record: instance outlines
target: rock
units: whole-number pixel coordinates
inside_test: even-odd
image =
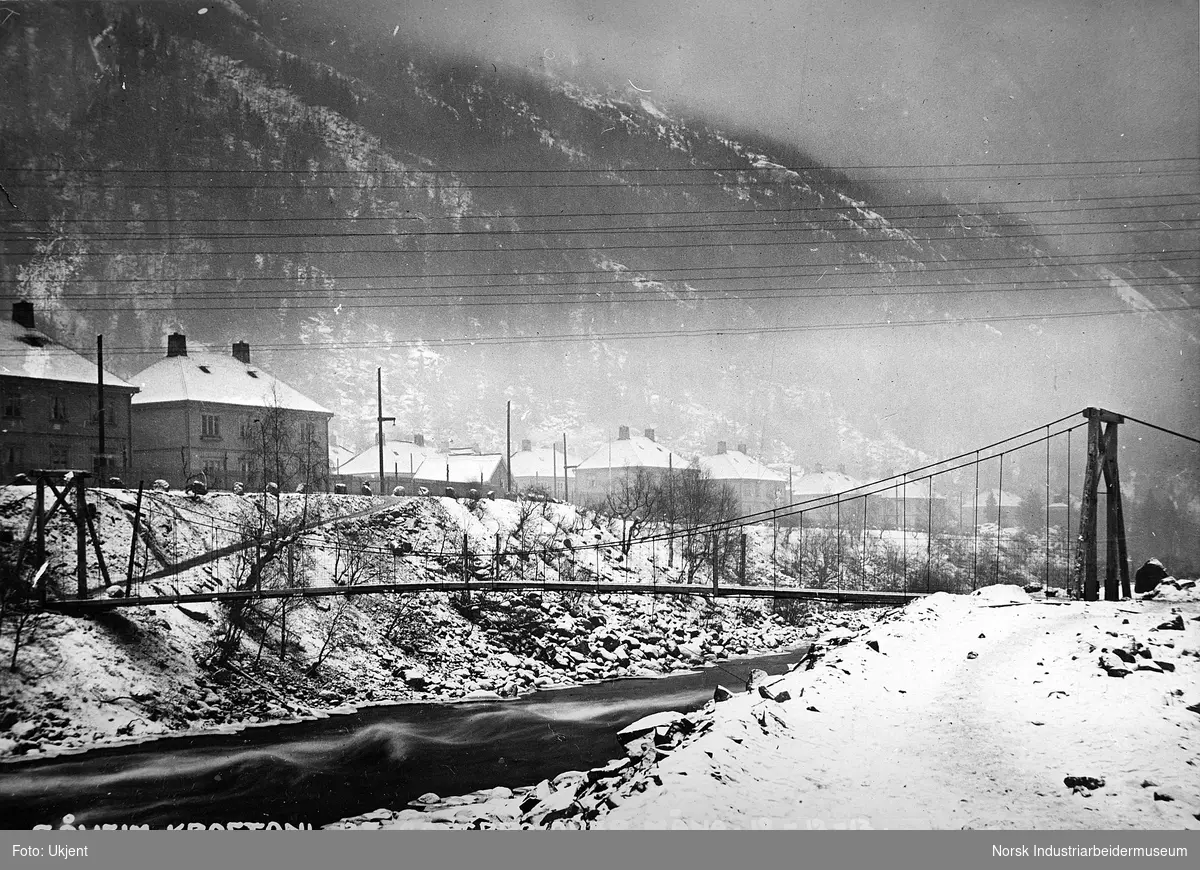
[[[646,716],[625,727],[618,732],[618,738],[628,738],[666,726],[670,726],[679,720],[684,718],[684,714],[674,711],[665,711]]]
[[[969,651],[966,657],[968,660],[972,660],[978,658],[978,653],[973,651]]]
[[[1136,656],[1123,649],[1115,648],[1111,652],[1123,661],[1127,663],[1134,663],[1136,660]]]
[[[770,688],[765,685],[758,685],[758,694],[763,698],[769,700],[776,700],[776,693],[771,690]]]
[[[39,731],[40,727],[38,723],[30,721],[24,721],[13,724],[9,730],[9,736],[16,741],[19,742],[29,739]]]
[[[1025,592],[1030,594],[1040,592],[1043,590],[1042,584],[1034,582],[1026,585],[1023,587]]]
[[[1074,792],[1087,791],[1093,791],[1103,787],[1106,784],[1103,778],[1087,776],[1068,776],[1064,778],[1064,784]]]
[[[1158,660],[1154,660],[1154,664],[1158,666],[1163,672],[1174,672],[1176,668],[1175,664],[1169,662]]]
[[[1153,794],[1153,800],[1158,801],[1173,802],[1174,798],[1168,794],[1162,793],[1155,791]]]
[[[775,694],[774,699],[777,703],[783,703],[792,699],[789,691],[784,690]]]
[[[750,671],[746,683],[746,691],[750,692],[765,682],[769,676],[765,670],[755,668]]]
[[[1134,592],[1143,594],[1154,590],[1168,574],[1161,562],[1156,559],[1149,559],[1135,574],[1135,581]]]
[[[732,698],[732,693],[724,687],[718,684],[714,691],[713,701],[720,702],[726,701]]]
[[[880,646],[878,640],[867,640],[867,646],[871,649],[876,652],[880,652]]]
[[[409,687],[419,689],[424,687],[429,683],[428,673],[424,668],[418,667],[414,667],[403,670],[403,678],[405,682]]]
[[[1173,630],[1184,631],[1184,623],[1182,615],[1177,614],[1173,621],[1165,622],[1157,626],[1157,630]]]
[[[504,699],[497,692],[489,690],[479,689],[475,689],[467,693],[462,697],[461,701],[498,701]]]

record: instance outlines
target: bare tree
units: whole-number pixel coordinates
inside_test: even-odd
[[[653,478],[645,469],[640,468],[633,474],[622,477],[605,500],[604,511],[621,521],[620,543],[622,555],[628,557],[634,539],[643,525],[662,510],[665,492],[661,482]]]
[[[244,438],[251,452],[251,464],[262,489],[271,481],[284,488],[290,488],[298,484],[304,485],[306,490],[325,487],[328,476],[328,458],[323,442],[317,435],[316,424],[282,405],[277,390],[273,389],[271,396],[257,412],[244,432]]]

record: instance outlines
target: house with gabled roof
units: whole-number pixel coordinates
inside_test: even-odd
[[[631,435],[628,426],[619,426],[617,439],[601,446],[576,466],[575,483],[571,491],[571,502],[583,505],[601,503],[623,483],[641,474],[653,482],[665,482],[669,477],[698,472],[697,465],[656,441],[655,429],[645,429],[643,436]]]
[[[738,444],[736,450],[729,450],[725,441],[718,441],[716,454],[699,459],[700,466],[711,479],[729,487],[738,498],[741,512],[747,514],[769,511],[785,505],[787,500],[787,477],[747,454],[746,444]]]
[[[328,425],[333,413],[251,361],[249,343],[234,342],[231,355],[208,352],[188,352],[186,336],[176,333],[168,337],[167,355],[132,378],[140,390],[132,407],[135,460],[143,477],[164,479],[178,487],[198,478],[210,488],[230,488],[235,481],[258,489],[270,481],[288,490],[302,484],[315,489],[325,489],[328,478]]]
[[[78,469],[100,472],[102,478],[125,475],[130,464],[132,453],[130,402],[137,388],[107,371],[103,372],[104,456],[100,456],[100,374],[97,364],[36,329],[33,303],[24,300],[13,303],[11,321],[0,322],[0,481],[7,482],[17,475],[44,469]]]
[[[425,487],[431,495],[439,496],[445,494],[446,488],[453,489],[457,497],[466,497],[473,489],[480,497],[492,492],[498,495],[507,492],[508,467],[502,454],[480,454],[469,448],[461,448],[427,456],[416,470],[413,485],[418,488]]]
[[[533,446],[531,438],[521,441],[521,449],[513,454],[510,460],[514,488],[520,492],[540,492],[555,498],[562,498],[569,494],[575,475],[574,460],[564,458],[561,444],[538,447]]]
[[[426,459],[438,453],[435,447],[426,445],[423,435],[417,434],[412,435],[412,440],[384,439],[383,458],[384,480],[380,484],[380,453],[378,440],[369,448],[353,456],[341,464],[336,473],[343,483],[350,485],[350,492],[357,492],[361,483],[368,483],[373,489],[379,487],[379,494],[388,494],[397,486],[404,487],[408,494],[413,494],[417,470]]]

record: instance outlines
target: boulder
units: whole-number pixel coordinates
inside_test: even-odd
[[[1135,583],[1134,592],[1142,594],[1153,591],[1168,574],[1161,562],[1157,559],[1151,558],[1135,573]]]
[[[755,668],[750,671],[746,683],[746,691],[750,692],[762,685],[767,680],[769,676],[765,670]]]

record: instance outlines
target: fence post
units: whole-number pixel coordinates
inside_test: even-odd
[[[467,587],[469,583],[468,572],[468,540],[467,535],[464,531],[462,539],[462,553],[461,557],[462,567],[462,578],[464,585],[462,592],[462,599],[465,605],[470,603],[470,593]]]
[[[500,575],[500,535],[498,531],[495,535],[495,543],[493,565],[493,581],[498,583]]]
[[[74,481],[76,492],[76,514],[75,519],[77,530],[76,539],[77,561],[77,597],[83,599],[87,597],[87,580],[86,547],[87,539],[85,522],[86,502],[83,474],[78,474]]]
[[[740,536],[739,582],[743,587],[746,583],[746,561],[747,539],[747,535],[744,531]]]

